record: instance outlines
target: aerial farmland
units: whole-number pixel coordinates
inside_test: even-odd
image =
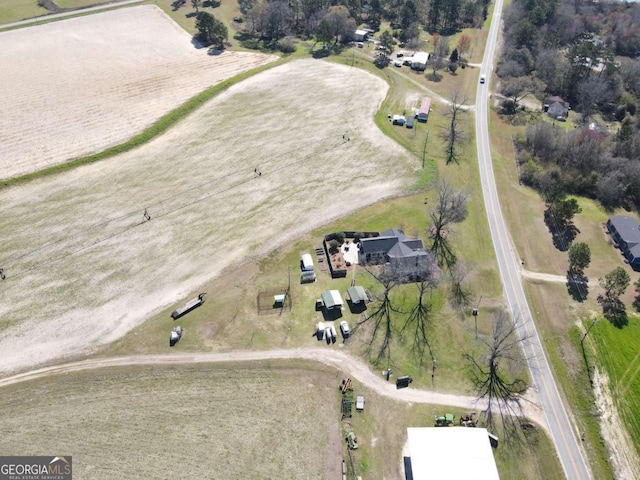
[[[408,188],[416,163],[412,157],[378,131],[372,119],[388,88],[383,81],[361,70],[309,59],[286,63],[229,88],[165,134],[140,148],[110,159],[0,191],[0,231],[12,233],[3,240],[0,253],[7,280],[3,282],[0,309],[3,361],[3,372],[44,362],[119,338],[154,312],[171,304],[229,266],[266,251],[317,225]],[[81,86],[58,83],[45,117],[51,126],[64,125],[58,136],[68,135],[66,142],[52,143],[49,157],[28,151],[47,144],[48,129],[31,127],[45,118],[36,107],[20,113],[22,97],[4,97],[11,122],[2,132],[17,141],[4,143],[2,159],[20,158],[20,168],[11,160],[2,164],[6,176],[32,170],[123,140],[174,104],[187,99],[183,84],[159,87],[153,78],[160,71],[167,75],[174,66],[158,64],[133,91],[97,94],[103,72],[87,54],[94,76],[73,80]],[[268,56],[229,54],[194,58],[183,67],[192,73],[189,93],[249,67],[271,60]],[[135,23],[167,21],[152,7],[143,7],[133,16]],[[34,54],[30,70],[21,70],[25,81],[47,67],[34,47],[22,55]],[[188,36],[178,31],[162,40],[197,53]],[[131,34],[143,45],[150,36],[145,29],[132,28],[116,49],[132,42]],[[92,125],[84,126],[93,96],[101,99],[100,113]],[[71,20],[91,25],[124,13],[107,13]],[[103,70],[126,86],[133,83],[115,65]],[[29,35],[34,28],[0,35],[0,43],[17,35]],[[156,106],[142,116],[138,102]],[[90,137],[83,147],[69,140]],[[21,141],[30,131],[38,141]],[[334,201],[337,192],[349,202]],[[154,46],[143,55],[159,54]],[[68,46],[62,41],[57,45],[62,53]],[[210,63],[198,75],[200,62]],[[144,222],[145,208],[153,220]],[[148,100],[156,95],[169,101]],[[129,67],[136,70],[136,62],[129,59]],[[63,30],[65,21],[52,25]]]

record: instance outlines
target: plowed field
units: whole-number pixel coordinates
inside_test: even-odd
[[[0,180],[31,172],[99,151],[127,140],[153,123],[160,117],[208,87],[252,68],[273,60],[274,56],[242,52],[225,52],[219,55],[209,55],[207,48],[195,48],[190,36],[154,5],[143,5],[0,33],[0,112]]]

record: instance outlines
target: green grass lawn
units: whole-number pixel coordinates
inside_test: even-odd
[[[103,4],[108,3],[108,1],[100,0],[55,0],[55,2],[59,7],[64,8],[80,8],[94,6]]]
[[[48,10],[38,5],[37,0],[3,0],[0,4],[0,24],[5,24],[48,14]]]
[[[640,355],[638,347],[640,343],[640,319],[636,316],[630,316],[628,325],[620,329],[615,327],[603,318],[591,331],[588,338],[590,345],[594,345],[593,357],[589,358],[590,362],[595,363],[604,367],[609,377],[609,385],[620,414],[633,440],[636,451],[640,452],[640,420],[637,415],[640,410]]]

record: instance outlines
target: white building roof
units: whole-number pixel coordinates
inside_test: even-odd
[[[369,32],[366,30],[357,29],[356,31],[355,29],[355,34],[359,36],[364,36],[368,35]]]
[[[413,480],[499,480],[498,472],[489,439],[487,430],[483,428],[459,427],[422,427],[422,428],[407,428],[409,451],[410,449],[412,476]]]
[[[419,63],[427,65],[426,64],[428,60],[429,56],[427,52],[418,52],[413,55],[412,60],[413,63]]]

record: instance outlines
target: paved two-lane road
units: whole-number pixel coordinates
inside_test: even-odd
[[[478,84],[476,107],[476,137],[481,183],[489,224],[508,306],[513,316],[519,319],[519,333],[522,338],[529,338],[523,345],[535,387],[548,424],[549,430],[566,476],[570,480],[591,479],[591,474],[577,437],[576,429],[569,417],[557,388],[531,314],[523,288],[519,265],[520,259],[516,257],[501,211],[492,164],[488,126],[488,104],[490,75],[500,23],[503,0],[496,0],[494,12],[480,73],[486,75],[486,84]]]

